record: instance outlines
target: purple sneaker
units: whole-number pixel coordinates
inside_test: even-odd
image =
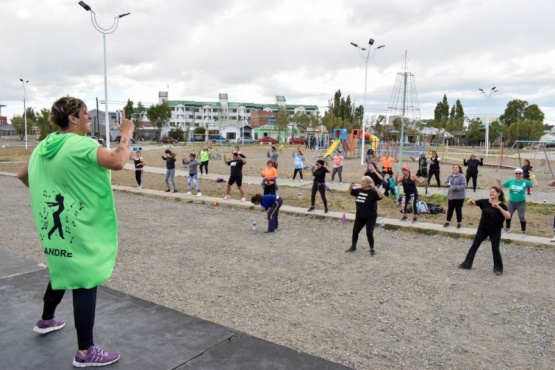
[[[94,346],[89,346],[88,352],[86,356],[83,356],[78,350],[73,361],[73,366],[82,368],[83,367],[97,367],[106,366],[112,364],[116,362],[120,359],[120,355],[118,353],[105,351],[98,347]]]
[[[62,329],[65,325],[65,322],[53,318],[50,320],[44,320],[40,319],[36,324],[33,329],[34,332],[41,334],[45,334]]]

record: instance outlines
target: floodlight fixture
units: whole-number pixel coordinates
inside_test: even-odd
[[[364,104],[363,109],[364,107],[364,113],[362,125],[362,133],[361,156],[361,167],[364,163],[364,159],[365,155],[364,156],[365,137],[364,139],[365,133],[365,116],[366,112],[367,90],[367,82],[368,62],[373,59],[375,55],[377,50],[386,46],[382,45],[372,50],[372,46],[376,40],[372,39],[371,37],[368,43],[370,45],[368,49],[360,47],[358,44],[351,42],[351,44],[359,50],[359,54],[366,64],[365,77]]]
[[[106,35],[110,34],[115,32],[117,28],[119,23],[119,19],[125,17],[131,13],[124,13],[119,15],[114,18],[112,26],[108,28],[104,28],[99,25],[96,20],[96,13],[92,10],[90,6],[83,1],[78,1],[80,6],[87,11],[90,11],[91,15],[91,21],[95,29],[103,35],[103,44],[104,66],[104,79],[105,101],[104,99],[105,107],[105,126],[106,138],[105,142],[108,149],[110,149],[110,141],[109,120],[108,99],[107,76],[106,47]]]
[[[88,5],[83,1],[79,1],[79,3],[77,3],[87,11],[91,11],[92,10],[90,6]]]

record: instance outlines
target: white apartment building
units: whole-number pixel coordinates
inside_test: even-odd
[[[276,113],[280,107],[285,107],[291,116],[298,112],[318,116],[318,107],[315,105],[290,105],[286,104],[286,99],[282,96],[276,96],[276,102],[273,104],[257,103],[235,102],[230,102],[227,93],[219,93],[218,101],[209,102],[178,100],[169,100],[168,92],[161,91],[159,94],[159,104],[166,100],[172,111],[172,115],[169,129],[179,127],[184,130],[188,128],[192,131],[196,127],[202,126],[208,129],[218,129],[223,125],[227,125],[233,123],[254,128],[258,127],[262,125],[250,119],[255,111],[262,111],[270,113]]]

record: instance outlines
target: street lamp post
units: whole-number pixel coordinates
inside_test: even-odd
[[[368,48],[364,48],[355,43],[351,42],[351,45],[357,48],[359,52],[360,57],[364,60],[366,65],[365,76],[364,104],[364,112],[362,126],[362,134],[361,157],[361,166],[364,162],[365,130],[365,120],[366,110],[367,88],[367,80],[368,62],[375,57],[376,51],[386,46],[385,45],[377,46],[379,47],[372,49],[372,45],[374,44],[374,39],[370,39],[368,43],[369,44]]]
[[[483,93],[487,101],[487,111],[488,109],[487,116],[487,121],[486,126],[485,139],[486,157],[488,157],[489,151],[489,128],[490,124],[489,119],[489,101],[493,93],[498,92],[498,91],[495,86],[490,89],[490,90],[486,92],[481,88],[477,89]]]
[[[24,105],[24,135],[25,149],[28,149],[28,145],[27,128],[27,124],[26,105],[26,84],[30,81],[20,78],[21,83],[22,82],[24,93],[24,101],[23,99]]]
[[[102,33],[103,37],[103,44],[104,66],[104,79],[105,101],[105,123],[106,141],[106,145],[107,149],[110,149],[110,141],[109,122],[108,101],[107,78],[106,46],[106,35],[109,34],[114,33],[118,27],[119,19],[126,16],[131,13],[127,13],[121,14],[115,17],[112,26],[108,28],[104,28],[99,26],[96,20],[96,13],[84,1],[80,1],[79,5],[91,13],[91,20],[94,27],[98,32]]]

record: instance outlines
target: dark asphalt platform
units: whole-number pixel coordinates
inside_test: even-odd
[[[350,368],[303,353],[194,317],[128,295],[102,286],[98,290],[95,332],[95,344],[107,350],[120,352],[121,358],[119,362],[106,368],[113,369],[153,370],[158,369],[303,369],[333,370]],[[0,370],[23,370],[30,369],[53,370],[73,369],[72,360],[77,349],[72,307],[72,294],[68,290],[55,315],[67,323],[62,330],[44,335],[35,334],[32,329],[42,311],[42,299],[48,280],[47,268],[0,249]]]

